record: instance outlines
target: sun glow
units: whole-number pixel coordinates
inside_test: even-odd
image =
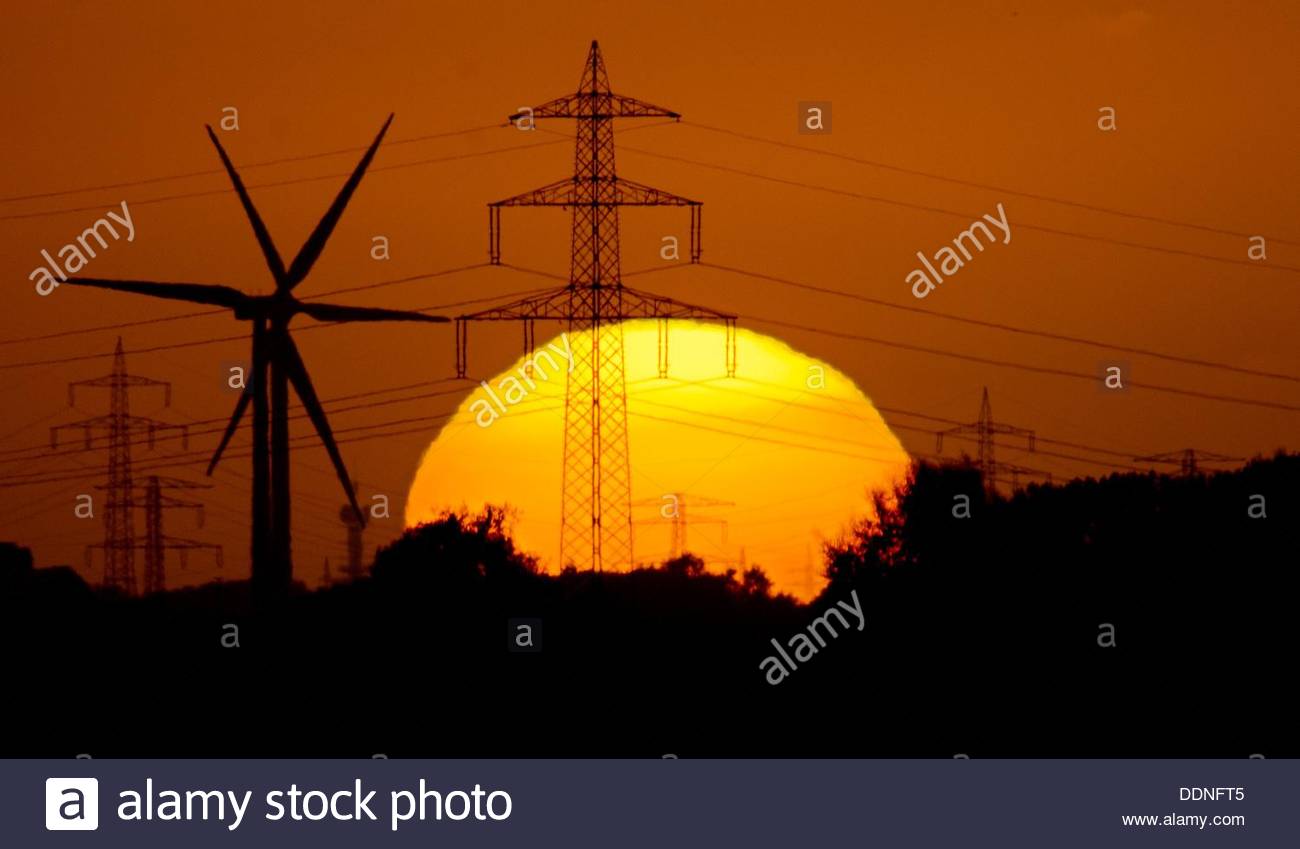
[[[725,376],[725,329],[708,323],[672,322],[669,333],[669,378],[658,378],[658,327],[653,320],[623,324],[636,562],[657,563],[670,556],[675,513],[684,518],[685,549],[705,559],[711,572],[759,564],[779,590],[807,600],[823,586],[820,543],[836,537],[868,510],[867,492],[892,486],[906,473],[909,457],[867,397],[843,373],[775,339],[738,328],[736,377]],[[446,508],[480,509],[486,504],[508,505],[517,513],[512,534],[521,549],[538,555],[549,572],[560,569],[559,540],[563,451],[563,416],[569,352],[591,345],[587,333],[556,337],[537,347],[539,369],[528,382],[520,378],[523,358],[467,397],[426,451],[407,497],[406,524],[428,521]]]

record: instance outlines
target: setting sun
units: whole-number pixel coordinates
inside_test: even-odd
[[[684,549],[703,558],[712,571],[755,564],[765,569],[777,589],[807,600],[820,589],[820,542],[835,537],[867,509],[866,492],[890,486],[905,473],[909,457],[864,393],[843,373],[770,337],[738,328],[736,377],[725,377],[723,327],[694,321],[670,324],[669,378],[657,377],[658,328],[653,320],[624,324],[636,563],[660,562],[672,553],[673,517],[681,514],[686,536]],[[563,411],[568,351],[591,345],[586,333],[537,343],[539,371],[529,385],[518,378],[524,359],[472,392],[425,452],[407,501],[407,525],[429,520],[446,508],[480,509],[485,504],[507,505],[515,511],[514,538],[524,550],[538,555],[547,571],[558,570]]]

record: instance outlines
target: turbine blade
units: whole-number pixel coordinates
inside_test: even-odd
[[[215,146],[245,210],[268,265],[278,287],[283,287],[286,273],[283,263],[265,225],[255,207],[239,175],[213,130],[210,126],[206,126],[209,137]]]
[[[284,333],[282,351],[283,359],[281,363],[305,408],[325,447],[358,521],[364,526],[365,518],[358,504],[353,487],[324,411],[296,346],[289,335]]]
[[[241,393],[232,416],[224,432],[206,471],[207,476],[211,476],[244,415],[252,399],[252,387]]]
[[[254,323],[253,342],[253,361],[250,365],[252,373],[248,378],[245,388],[237,402],[236,407],[206,471],[207,476],[211,476],[252,400],[255,392],[265,392],[262,382],[266,379],[265,368],[259,368],[265,358],[265,341],[262,329],[263,325],[260,321]]]
[[[96,278],[74,277],[66,279],[66,284],[111,289],[162,298],[186,301],[232,308],[237,308],[246,301],[248,296],[234,288],[220,285],[100,279]]]
[[[298,307],[301,312],[316,320],[344,322],[351,321],[413,321],[439,323],[449,322],[449,318],[438,315],[429,315],[417,312],[380,308],[365,307],[301,302]]]
[[[390,114],[373,142],[352,174],[342,188],[334,201],[294,259],[280,288],[293,289],[303,280],[323,250],[325,243],[331,234],[375,154],[394,117]]]

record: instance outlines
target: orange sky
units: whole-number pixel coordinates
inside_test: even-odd
[[[219,165],[201,127],[237,106],[242,128],[223,137],[236,165],[365,145],[393,110],[391,141],[493,124],[514,110],[574,90],[589,40],[601,39],[614,89],[682,112],[688,124],[641,129],[620,139],[619,173],[705,202],[704,259],[913,306],[905,275],[978,216],[1003,203],[1015,237],[980,256],[923,303],[927,309],[1291,374],[1300,373],[1292,328],[1300,307],[1300,273],[1300,247],[1269,241],[1268,262],[1252,268],[1027,229],[1031,225],[1244,260],[1246,239],[1133,220],[752,143],[687,125],[692,122],[1025,192],[1300,242],[1294,45],[1300,25],[1295,3],[1083,3],[1038,10],[1023,4],[695,3],[433,4],[231,3],[220,12],[194,4],[35,4],[7,11],[0,47],[5,80],[4,198],[202,171]],[[996,416],[1048,436],[1138,454],[1195,446],[1242,457],[1296,443],[1296,413],[1135,390],[1115,396],[1082,382],[763,325],[756,316],[1070,371],[1095,372],[1104,361],[1128,361],[1137,381],[1300,404],[1296,385],[955,324],[701,268],[684,267],[634,280],[636,286],[745,315],[742,321],[846,372],[877,404],[955,419],[974,419],[981,385],[989,385]],[[8,295],[0,348],[0,452],[45,444],[48,426],[102,412],[91,393],[68,410],[65,383],[106,372],[108,360],[24,366],[20,363],[111,352],[116,330],[14,344],[9,340],[193,311],[136,297],[63,288],[41,299],[27,280],[43,248],[54,251],[123,199],[130,202],[138,234],[92,261],[93,275],[230,284],[268,292],[270,278],[233,193],[145,204],[148,199],[229,187],[216,175],[0,204],[0,262]],[[383,148],[301,295],[478,263],[486,260],[485,203],[566,176],[573,164],[568,143],[522,150],[555,137],[507,128]],[[452,375],[450,329],[351,327],[296,335],[321,397],[330,399]],[[86,482],[0,488],[0,536],[33,543],[41,562],[81,562],[81,546],[103,534],[98,525],[72,519],[72,497],[97,481],[88,455],[0,465],[0,474],[87,474]],[[222,389],[223,367],[247,356],[246,342],[227,342],[131,356],[131,371],[175,383],[173,410],[142,394],[134,411],[177,422],[225,418],[235,398]],[[297,574],[310,579],[342,552],[341,494],[318,447],[295,454]],[[395,535],[415,466],[436,429],[342,446],[364,494],[391,494],[394,520],[373,528],[371,544]],[[544,279],[496,267],[337,297],[366,305],[420,307],[546,286]],[[172,516],[170,533],[226,542],[230,578],[246,570],[246,461],[234,460],[217,477],[205,530]],[[294,253],[342,183],[337,179],[252,190],[282,253]],[[560,211],[506,211],[505,261],[560,274],[567,270],[568,221]],[[623,216],[623,270],[658,267],[660,236],[686,233],[681,210],[633,210]],[[221,315],[124,329],[128,350],[244,334],[246,326]],[[452,411],[476,384],[462,393],[331,415],[336,429]],[[471,373],[494,375],[518,355],[518,328],[474,328]],[[249,185],[348,171],[358,154],[245,170]],[[912,204],[912,208],[787,185],[634,152],[631,148]],[[823,137],[796,134],[797,102],[832,101],[834,132]],[[1004,457],[1066,477],[1102,467],[1005,452]],[[520,150],[388,170],[384,167],[495,149]],[[1118,131],[1103,134],[1095,123],[1101,106],[1117,109]],[[933,437],[900,430],[905,448],[932,452]],[[369,258],[372,235],[391,239],[391,261]],[[186,580],[215,574],[197,560]],[[84,206],[86,210],[39,217],[13,217]],[[201,467],[166,472],[198,478]],[[914,208],[956,209],[967,218]]]

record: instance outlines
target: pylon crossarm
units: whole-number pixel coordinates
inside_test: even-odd
[[[457,322],[541,319],[568,320],[570,316],[570,289],[564,288],[548,292],[540,296],[522,299],[458,317]]]
[[[603,321],[618,321],[651,318],[666,318],[735,321],[736,315],[628,288],[622,286],[622,307],[618,314],[602,314]],[[497,321],[537,319],[566,321],[581,317],[572,315],[569,288],[555,290],[539,297],[524,299],[458,317],[457,321]]]
[[[502,200],[490,203],[488,207],[519,206],[567,206],[572,205],[576,190],[576,182],[571,178],[566,178]]]
[[[640,205],[645,206],[701,206],[701,202],[623,178],[616,178],[612,181],[617,190],[617,205],[624,206]],[[614,202],[602,200],[600,205],[614,205]]]
[[[1151,455],[1133,457],[1134,461],[1141,462],[1178,464],[1186,461],[1188,450],[1180,450]],[[1228,456],[1199,450],[1191,449],[1194,454],[1194,460],[1198,462],[1202,461],[1215,462],[1241,462],[1245,458]]]
[[[668,318],[714,320],[733,322],[737,319],[737,315],[683,302],[667,297],[623,287],[622,314],[613,318],[620,320],[630,320],[644,318]]]
[[[584,184],[574,178],[566,178],[511,197],[490,203],[488,207],[537,206],[568,207],[577,205],[605,207],[622,206],[701,206],[701,202],[619,177],[615,177],[603,183],[600,199],[594,200],[582,191]]]
[[[116,376],[109,375],[96,378],[72,382],[67,385],[71,387],[102,387],[125,386],[134,387],[161,386],[165,387],[170,386],[170,382],[156,380],[149,378],[130,375],[120,375]]]
[[[508,120],[513,124],[523,118],[567,118],[590,119],[661,117],[680,120],[680,114],[659,106],[628,96],[607,92],[592,93],[588,91],[562,96],[531,108],[531,112],[518,112],[510,115]]]
[[[143,417],[128,415],[121,416],[106,415],[93,417],[70,423],[51,427],[51,432],[55,433],[74,428],[82,430],[97,429],[112,429],[118,421],[127,433],[149,433],[164,430],[187,430],[187,426],[166,423]]]

